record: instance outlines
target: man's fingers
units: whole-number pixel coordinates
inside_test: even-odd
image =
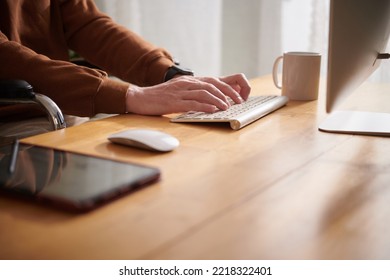
[[[214,87],[209,87],[208,85],[207,89],[195,89],[185,92],[182,93],[182,98],[185,100],[193,100],[202,103],[213,105],[217,107],[217,108],[221,110],[225,110],[229,108],[230,106],[227,99],[226,98],[223,94],[219,92],[219,90]]]
[[[240,96],[246,101],[251,91],[251,88],[249,82],[245,76],[244,74],[236,74],[234,75],[228,76],[220,78],[220,80],[226,83],[232,87],[239,91]]]
[[[184,112],[193,111],[209,113],[214,113],[220,110],[218,108],[214,105],[213,105],[192,100],[183,100],[177,105],[181,108],[180,109],[179,111]]]
[[[215,86],[224,96],[227,96],[231,98],[234,102],[235,103],[241,103],[244,101],[243,100],[239,93],[235,88],[223,81],[219,79],[215,78],[202,78],[204,81]]]

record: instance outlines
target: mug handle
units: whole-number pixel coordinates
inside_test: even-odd
[[[282,85],[279,83],[278,76],[278,68],[279,64],[283,58],[283,56],[279,56],[275,61],[273,67],[273,79],[274,83],[277,88],[282,89]]]

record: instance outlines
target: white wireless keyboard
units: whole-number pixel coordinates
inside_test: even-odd
[[[183,114],[171,119],[171,122],[229,122],[232,129],[237,130],[280,108],[284,106],[288,102],[288,98],[284,96],[274,95],[269,95],[267,96],[250,96],[247,101],[241,104],[233,104],[230,108],[225,111],[220,111],[213,113],[196,112],[192,111]]]

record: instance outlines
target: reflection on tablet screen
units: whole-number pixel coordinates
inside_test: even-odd
[[[15,145],[0,148],[0,187],[4,190],[23,194],[54,205],[72,210],[85,211],[90,210],[114,198],[159,180],[160,172],[157,168],[99,158],[42,147],[20,144],[15,151]]]

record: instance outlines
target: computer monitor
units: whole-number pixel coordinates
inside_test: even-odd
[[[345,98],[349,95],[378,68],[383,58],[388,58],[388,54],[384,54],[388,42],[390,31],[390,0],[330,0],[329,41],[326,103],[326,111],[330,114],[324,122],[318,127],[322,131],[331,132],[390,136],[390,113],[380,113],[349,111],[335,111]]]

